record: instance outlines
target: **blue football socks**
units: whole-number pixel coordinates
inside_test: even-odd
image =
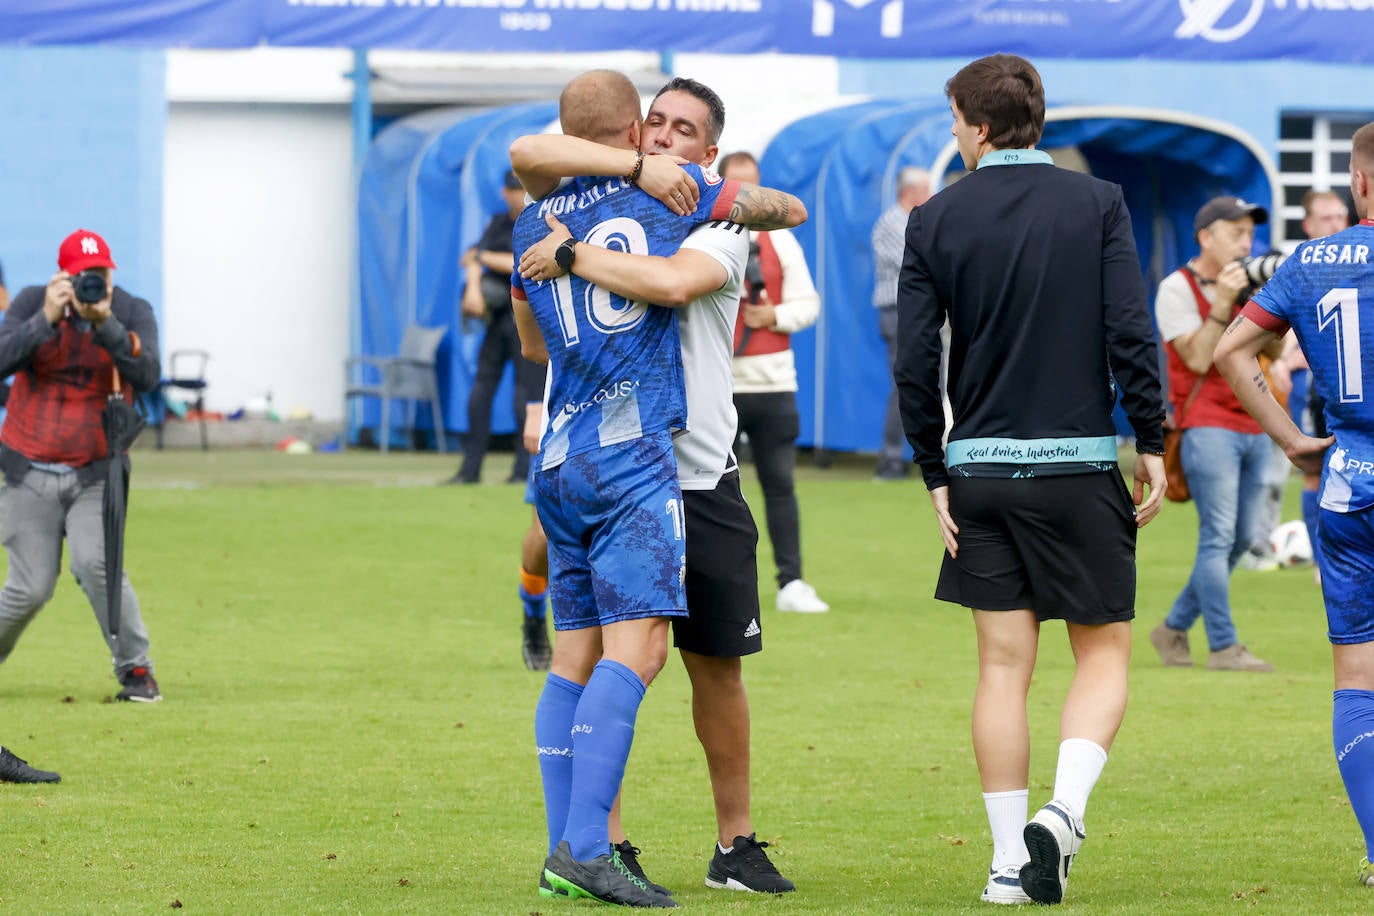
[[[1301,509],[1303,520],[1307,530],[1314,560],[1320,569],[1320,550],[1318,536],[1318,529],[1320,514],[1320,491],[1314,490],[1303,490],[1301,494]]]
[[[1374,859],[1374,691],[1350,689],[1334,690],[1333,730],[1334,746],[1340,773],[1348,794],[1351,805],[1365,838],[1367,855]]]
[[[546,615],[546,592],[540,592],[536,594],[530,594],[522,583],[518,586],[520,598],[524,606],[524,613],[527,618],[536,618],[543,619]]]
[[[573,766],[572,726],[578,703],[584,692],[583,686],[550,673],[536,707],[535,722],[535,735],[545,802],[550,855],[562,837],[566,823],[572,784]]]
[[[587,861],[611,851],[607,820],[622,781],[632,742],[637,711],[645,693],[645,685],[635,672],[618,662],[603,659],[596,665],[580,699],[572,726],[573,756],[572,792],[563,838],[568,840],[573,859]]]

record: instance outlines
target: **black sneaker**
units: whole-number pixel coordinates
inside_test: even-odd
[[[136,666],[129,671],[120,678],[123,688],[114,698],[118,701],[128,701],[149,703],[158,701],[162,699],[157,683],[149,669],[143,666]]]
[[[630,843],[628,839],[618,844],[613,844],[615,850],[619,853],[622,863],[638,878],[645,883],[648,889],[666,896],[671,896],[671,892],[666,888],[648,879],[637,858],[641,850]]]
[[[0,782],[17,783],[56,783],[62,781],[60,776],[57,772],[43,771],[32,767],[24,760],[18,757],[6,748],[0,748]]]
[[[552,651],[547,632],[546,617],[524,616],[522,654],[525,665],[530,671],[546,671],[550,668]]]
[[[618,850],[598,856],[587,862],[580,862],[572,858],[568,841],[561,841],[545,863],[545,877],[554,891],[564,891],[571,899],[588,898],[615,905],[658,908],[675,908],[678,904],[670,897],[650,890],[645,882],[634,875],[622,861]]]
[[[757,842],[754,835],[735,837],[731,853],[722,853],[718,844],[714,844],[714,854],[708,868],[706,887],[764,893],[784,893],[796,890],[794,883],[780,875],[763,850],[770,844],[763,842]]]

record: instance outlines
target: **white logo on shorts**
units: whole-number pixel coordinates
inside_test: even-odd
[[[744,637],[749,638],[759,636],[761,632],[759,625],[756,618],[751,619],[750,623],[744,632]]]

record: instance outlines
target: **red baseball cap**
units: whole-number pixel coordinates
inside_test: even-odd
[[[61,270],[74,274],[93,267],[105,267],[113,269],[117,266],[112,259],[108,245],[100,235],[84,229],[79,229],[64,239],[59,249],[58,265]]]

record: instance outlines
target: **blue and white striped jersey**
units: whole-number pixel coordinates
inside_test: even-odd
[[[622,298],[571,273],[550,281],[528,281],[514,274],[513,295],[526,299],[539,325],[549,352],[552,383],[548,405],[549,424],[541,443],[539,468],[548,470],[571,456],[666,429],[685,430],[687,418],[677,315],[672,310]],[[701,188],[698,209],[683,218],[620,177],[578,177],[526,208],[516,222],[513,247],[517,264],[526,248],[547,236],[546,214],[553,213],[579,241],[633,254],[671,256],[695,226],[728,214],[739,186],[691,164],[684,166]]]

